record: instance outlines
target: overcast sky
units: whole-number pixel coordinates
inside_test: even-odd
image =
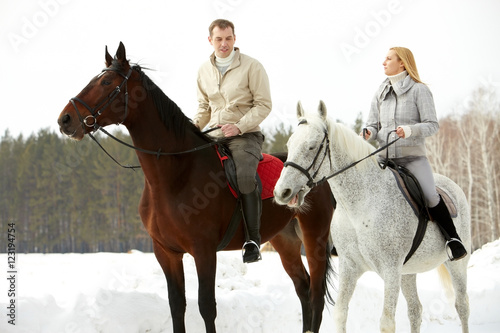
[[[373,94],[384,79],[382,62],[390,46],[405,46],[413,51],[422,80],[428,84],[434,95],[439,118],[461,110],[474,90],[481,85],[492,85],[500,91],[500,39],[500,0],[455,1],[413,0],[322,0],[215,0],[153,1],[109,0],[105,1],[49,0],[30,1],[0,0],[0,59],[3,67],[0,76],[1,105],[0,138],[8,128],[11,136],[36,134],[40,129],[58,130],[56,120],[63,107],[103,68],[105,44],[113,55],[120,41],[124,42],[129,60],[154,69],[149,75],[181,108],[188,117],[192,117],[196,109],[196,72],[213,50],[207,40],[209,24],[216,18],[227,18],[235,23],[236,45],[245,53],[257,59],[265,66],[270,79],[274,110],[264,124],[270,128],[281,121],[295,125],[295,104],[301,99],[306,109],[315,110],[320,99],[324,100],[332,117],[351,124],[361,111],[365,122]]]

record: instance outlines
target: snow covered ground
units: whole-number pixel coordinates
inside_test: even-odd
[[[0,318],[0,332],[46,333],[113,333],[172,332],[165,278],[153,254],[134,251],[128,254],[99,253],[95,254],[20,254],[17,259],[16,312],[15,326],[8,323],[9,282],[6,278],[0,279],[0,304],[3,314]],[[245,266],[241,261],[240,252],[219,252],[216,291],[218,309],[217,326],[218,332],[245,333],[271,332],[276,333],[301,332],[301,315],[300,306],[289,278],[283,270],[277,253],[263,252],[263,261]],[[471,332],[482,333],[500,333],[500,239],[474,252],[469,265],[468,283],[471,312],[470,320]],[[448,302],[435,270],[421,275],[418,279],[419,293],[424,309],[422,332],[461,332],[459,320],[454,308]],[[383,284],[380,278],[372,273],[366,273],[360,280],[350,305],[349,322],[349,332],[378,332],[378,324],[382,309]],[[204,325],[197,306],[197,280],[193,258],[187,255],[184,260],[186,276],[187,302],[186,324],[188,332],[204,333]],[[409,332],[409,324],[406,314],[406,303],[401,295],[398,305],[397,314],[397,332]],[[324,313],[321,332],[334,332],[332,313],[333,308],[330,304]],[[7,256],[3,253],[0,257],[0,264],[7,268]]]

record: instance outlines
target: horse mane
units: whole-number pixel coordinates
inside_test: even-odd
[[[213,141],[210,137],[202,133],[181,110],[176,103],[169,98],[145,73],[139,64],[134,64],[131,68],[140,74],[140,79],[148,95],[152,100],[157,109],[162,122],[168,131],[172,131],[177,138],[182,138],[185,136],[186,130],[190,130],[200,137],[205,141],[209,142]],[[111,69],[123,72],[123,69],[119,61],[114,60],[110,68]]]
[[[328,133],[330,133],[330,142],[336,142],[346,148],[344,151],[352,162],[361,160],[375,151],[375,147],[370,144],[351,129],[342,123],[334,122],[328,119],[327,120]],[[375,155],[368,159],[378,165]],[[367,164],[361,163],[355,167],[362,168]]]
[[[323,131],[327,131],[329,134],[330,145],[335,143],[345,148],[344,152],[352,162],[362,159],[371,154],[376,148],[364,140],[350,128],[341,123],[333,121],[327,117],[325,120],[318,115],[314,115],[306,118],[307,123],[313,124],[315,127],[319,128]],[[372,156],[369,160],[371,160],[375,163],[377,163],[376,157]],[[363,167],[366,163],[361,163],[355,166],[358,167]]]

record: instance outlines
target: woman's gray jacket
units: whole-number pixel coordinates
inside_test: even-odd
[[[389,158],[398,158],[410,156],[426,156],[425,138],[436,133],[439,128],[432,94],[428,87],[424,84],[415,82],[408,74],[404,79],[398,82],[393,86],[388,78],[381,84],[372,101],[368,121],[366,126],[371,132],[370,140],[377,140],[380,146],[385,145],[387,140],[387,134],[399,126],[409,126],[411,129],[411,134],[409,138],[399,140],[394,144],[389,147]],[[392,132],[389,138],[389,142],[397,138],[396,132]],[[384,149],[380,154],[385,156],[386,152]]]

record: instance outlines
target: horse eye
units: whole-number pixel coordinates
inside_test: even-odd
[[[104,80],[102,83],[104,85],[110,85],[111,83],[111,81]]]
[[[315,147],[309,147],[310,152],[311,151],[315,149]]]

